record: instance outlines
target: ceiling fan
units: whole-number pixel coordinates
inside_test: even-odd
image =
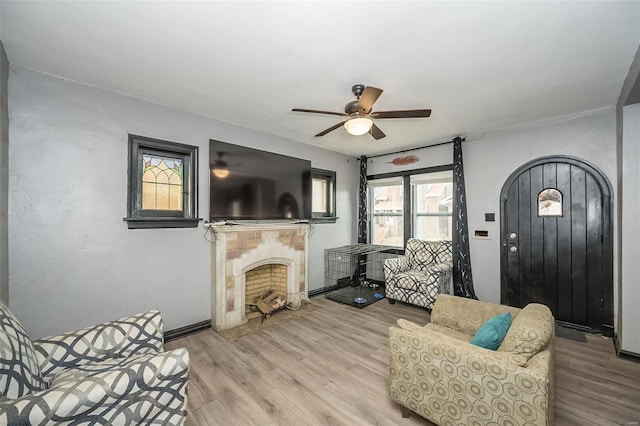
[[[315,135],[317,137],[323,136],[334,130],[344,125],[348,133],[358,136],[367,133],[371,134],[374,139],[378,140],[385,137],[385,133],[372,121],[376,119],[407,118],[428,118],[431,114],[431,109],[398,110],[390,111],[382,111],[372,112],[372,107],[383,91],[382,89],[377,88],[360,84],[352,85],[352,91],[357,99],[346,104],[343,112],[336,112],[296,108],[291,111],[299,112],[325,114],[348,117],[346,120],[326,129]]]

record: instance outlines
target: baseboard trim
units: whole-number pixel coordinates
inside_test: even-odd
[[[316,296],[330,291],[338,288],[338,284],[333,286],[323,287],[318,289],[310,290],[309,289],[308,296],[311,297]]]
[[[209,319],[200,322],[182,327],[172,330],[166,331],[164,334],[164,341],[167,342],[174,340],[211,328],[211,320]]]
[[[640,354],[633,352],[624,350],[620,350],[619,353],[620,357],[623,358],[629,359],[634,361],[640,363]]]

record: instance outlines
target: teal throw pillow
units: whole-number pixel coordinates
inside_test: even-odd
[[[470,343],[482,347],[486,349],[495,350],[500,346],[511,324],[512,318],[510,313],[505,313],[489,319],[477,330]]]

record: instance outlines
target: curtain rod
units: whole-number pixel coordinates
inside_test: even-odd
[[[387,153],[379,154],[368,157],[367,158],[367,159],[371,159],[383,156],[391,155],[408,152],[418,150],[449,144],[453,143],[457,138],[454,138],[453,140],[442,142],[435,144],[419,147],[396,151]],[[465,138],[461,138],[461,141],[465,142]],[[361,157],[357,159],[361,162]]]

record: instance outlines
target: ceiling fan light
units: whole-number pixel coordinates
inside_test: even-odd
[[[344,123],[345,128],[349,134],[356,136],[362,135],[366,133],[372,128],[373,122],[370,118],[362,117],[354,118]]]
[[[226,177],[230,174],[229,169],[226,163],[222,161],[216,161],[213,166],[212,171],[213,174],[217,177],[221,179],[227,178]]]

